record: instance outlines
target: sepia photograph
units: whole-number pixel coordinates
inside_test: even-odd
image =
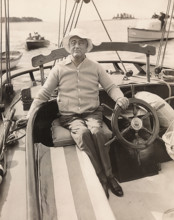
[[[0,0],[0,220],[174,220],[174,0],[43,0]]]

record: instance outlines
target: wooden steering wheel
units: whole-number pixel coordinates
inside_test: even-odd
[[[129,101],[129,105],[128,109],[123,111],[120,106],[116,104],[112,114],[111,123],[112,130],[114,134],[116,139],[126,147],[137,149],[144,149],[148,147],[157,137],[159,132],[159,122],[157,114],[155,110],[146,102],[142,100],[134,98],[130,98]]]

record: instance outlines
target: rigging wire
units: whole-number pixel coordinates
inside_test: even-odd
[[[61,24],[61,0],[60,0],[59,11],[59,23],[58,36],[58,48],[60,44],[60,38]]]
[[[79,20],[80,13],[83,5],[83,1],[82,0],[80,7],[76,20],[74,27],[75,28],[76,28],[78,20]]]
[[[174,1],[173,3],[172,10],[170,18],[169,26],[167,34],[167,36],[166,40],[163,54],[161,64],[161,68],[163,65],[165,56],[167,45],[167,43],[169,35],[171,25],[174,11]]]
[[[1,82],[0,93],[0,104],[2,101],[2,0],[0,0],[0,17],[1,21],[0,30],[1,30],[0,37],[0,62],[1,60],[0,67],[0,74],[1,80],[0,84]]]
[[[167,22],[165,22],[165,24],[162,30],[162,32],[159,48],[156,62],[156,66],[160,66],[159,65],[161,54],[163,43],[166,30],[166,26]],[[166,11],[165,19],[166,19],[169,13],[171,2],[171,0],[168,0],[168,3]]]
[[[65,30],[66,19],[67,5],[67,0],[66,0],[65,5],[64,17],[63,30],[63,34]]]
[[[6,70],[7,82],[9,85],[11,81],[10,76],[10,53],[9,48],[10,50],[9,41],[9,2],[8,0],[4,0],[5,17],[5,35],[6,45],[5,43],[6,49]]]
[[[75,7],[77,3],[78,2],[74,2],[74,4],[70,15],[66,26],[65,30],[63,34],[63,38],[65,36],[69,26],[69,24],[71,20],[72,15],[74,11]],[[62,41],[60,45],[61,47],[62,45]]]
[[[102,22],[102,24],[108,36],[110,41],[112,42],[112,40],[105,25],[103,21],[97,8],[93,0],[92,1],[92,2],[96,10],[101,22]],[[118,51],[115,51],[120,61],[120,62],[122,65],[125,72],[124,74],[126,74],[127,71],[125,66],[121,59],[120,55],[119,55]],[[126,78],[126,75],[125,76]]]
[[[8,59],[9,57],[8,67],[9,73],[8,71],[9,77],[9,82],[10,84],[11,80],[10,74],[11,76],[10,71],[10,32],[9,17],[9,0],[7,0],[7,18],[8,16],[7,25],[8,32],[7,37],[8,51]]]
[[[77,12],[78,4],[77,2],[74,14],[72,18],[72,21],[70,27],[70,32],[72,30],[75,17]]]
[[[72,16],[73,15],[76,4],[78,4],[75,0],[73,7],[69,18],[67,24],[65,29],[64,27],[63,38],[65,36],[69,26]],[[61,40],[58,45],[59,48],[62,47],[62,40]],[[53,66],[55,66],[56,60],[54,60]],[[67,7],[67,4],[64,5]],[[61,6],[60,9],[61,11]],[[60,15],[59,18],[60,20]],[[65,17],[64,20],[65,22]],[[66,11],[66,8],[65,9]],[[65,26],[65,23],[64,24]]]

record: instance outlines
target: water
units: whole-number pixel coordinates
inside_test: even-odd
[[[26,22],[24,23],[20,22],[18,23],[10,23],[10,50],[18,50],[22,52],[23,56],[18,66],[21,67],[31,67],[31,57],[41,54],[47,55],[53,50],[57,48],[58,40],[58,36],[59,24],[55,22]],[[137,21],[135,18],[131,20],[108,20],[104,21],[106,27],[112,41],[123,42],[127,42],[127,26],[134,26]],[[86,29],[90,36],[93,40],[94,44],[98,44],[103,41],[110,41],[107,34],[104,29],[100,21],[83,21],[78,24],[78,26]],[[38,32],[52,43],[46,48],[42,48],[34,50],[28,51],[25,45],[25,41],[29,33],[33,33]],[[174,39],[168,41],[164,63],[166,65],[174,68],[173,56],[174,54]],[[158,52],[159,42],[151,42],[147,43],[156,47]],[[156,60],[156,56],[151,58],[154,63]],[[129,55],[133,58],[134,54]],[[3,51],[5,48],[3,42]],[[139,56],[136,55],[136,58],[139,58]],[[4,30],[4,23],[3,25],[3,32]]]

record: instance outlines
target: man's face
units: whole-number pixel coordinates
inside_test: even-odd
[[[88,43],[86,39],[79,38],[78,36],[74,36],[70,38],[69,43],[69,48],[71,53],[73,57],[78,58],[83,57],[87,51],[87,49]]]

